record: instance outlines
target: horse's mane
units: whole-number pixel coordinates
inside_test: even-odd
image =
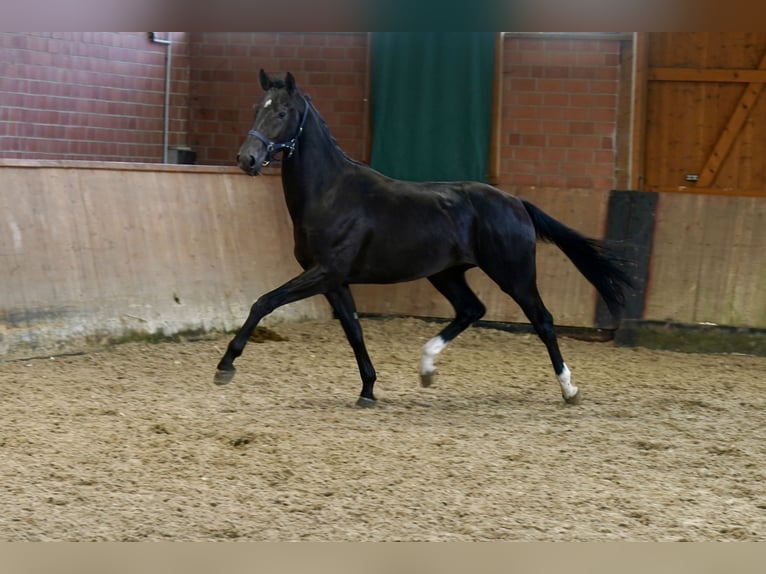
[[[299,94],[303,97],[305,102],[309,105],[311,110],[319,121],[320,128],[325,136],[331,143],[335,147],[337,151],[341,153],[345,160],[353,164],[360,165],[366,165],[359,161],[352,158],[340,147],[321,114],[313,104],[311,97],[299,89]],[[275,86],[278,82],[274,82]]]

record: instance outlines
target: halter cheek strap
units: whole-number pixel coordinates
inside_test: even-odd
[[[265,136],[258,131],[253,129],[248,132],[248,136],[253,136],[259,139],[266,147],[266,156],[261,165],[268,166],[271,162],[275,160],[274,154],[283,151],[283,158],[290,158],[293,154],[297,145],[298,139],[302,133],[309,109],[309,96],[303,96],[305,104],[304,110],[296,135],[288,141],[276,143]]]

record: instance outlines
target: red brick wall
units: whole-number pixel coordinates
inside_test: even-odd
[[[165,76],[165,46],[150,42],[146,33],[109,33],[74,32],[70,33],[0,33],[0,157],[21,158],[97,160],[157,162],[162,160]],[[188,119],[188,49],[185,33],[174,33],[170,139],[170,145],[185,144]],[[159,33],[165,39],[168,33]]]
[[[0,33],[0,157],[89,159],[158,162],[162,157],[165,46],[151,43],[145,33]],[[322,113],[341,147],[353,158],[363,159],[366,144],[364,91],[367,61],[367,33],[193,33],[174,33],[173,61],[171,145],[191,145],[200,164],[233,165],[234,156],[252,121],[251,106],[261,93],[257,71],[262,67],[273,75],[291,71]],[[616,140],[620,51],[620,40],[596,40],[508,35],[504,45],[504,94],[501,141],[501,184],[504,188],[535,187],[611,189],[615,186]]]
[[[569,38],[544,39],[509,36],[505,38],[504,95],[501,147],[501,185],[516,187],[613,188],[616,160],[617,93],[620,61],[620,40],[581,40]],[[229,165],[251,123],[251,105],[259,96],[258,70],[262,67],[274,75],[291,71],[322,113],[341,147],[354,158],[364,158],[364,88],[366,68],[366,34],[256,33],[192,33],[192,48],[190,141],[201,162]]]
[[[272,75],[283,75],[290,70],[302,89],[311,96],[341,147],[354,158],[362,158],[364,149],[364,110],[367,34],[362,33],[211,33],[191,33],[191,83],[190,142],[201,163],[232,165],[236,152],[252,123],[252,106],[263,93],[257,76],[261,67]]]
[[[611,189],[615,184],[616,140],[620,54],[620,40],[583,40],[568,38],[547,39],[509,36],[505,40],[504,65],[504,92],[501,155],[501,183],[507,186]]]

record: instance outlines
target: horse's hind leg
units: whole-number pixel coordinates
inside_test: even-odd
[[[539,295],[536,285],[534,283],[525,290],[523,294],[516,294],[514,298],[520,306],[547,349],[565,401],[569,404],[578,404],[582,398],[578,388],[571,383],[571,374],[563,359],[559,348],[551,314],[545,307]]]
[[[486,310],[484,306],[467,284],[464,275],[466,268],[451,268],[432,276],[428,278],[435,288],[450,301],[456,313],[456,318],[435,337],[429,340],[424,347],[421,360],[420,373],[422,386],[427,387],[433,384],[437,372],[434,362],[437,355],[456,337],[473,323],[482,317]]]
[[[571,374],[562,357],[558,344],[552,316],[543,303],[536,286],[535,253],[533,248],[524,256],[519,257],[519,261],[506,262],[501,266],[496,258],[491,264],[481,267],[497,284],[517,302],[546,347],[559,383],[563,397],[568,404],[578,404],[581,399],[579,389],[571,383]]]
[[[361,393],[356,405],[363,407],[373,406],[376,400],[373,393],[373,389],[376,378],[376,374],[365,345],[361,325],[358,318],[353,297],[348,286],[344,285],[337,290],[328,292],[326,296],[343,328],[349,343],[353,349],[363,384]]]

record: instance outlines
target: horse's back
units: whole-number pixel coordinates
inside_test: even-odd
[[[481,237],[498,240],[503,236],[509,240],[535,243],[536,239],[533,223],[522,201],[517,197],[485,183],[469,181],[443,182],[414,182],[392,179],[369,169],[363,169],[342,185],[344,196],[337,207],[348,210],[353,204],[359,217],[369,217],[380,230],[388,230],[399,236],[402,229],[412,238],[422,240],[434,239],[466,245]]]

